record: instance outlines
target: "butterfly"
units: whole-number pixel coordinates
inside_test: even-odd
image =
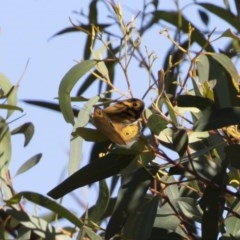
[[[112,121],[127,123],[131,123],[139,119],[143,111],[144,107],[144,102],[139,99],[133,98],[129,99],[127,99],[122,101],[118,101],[118,102],[108,107],[103,110],[110,119]]]
[[[96,128],[106,136],[113,142],[119,145],[125,145],[130,144],[134,142],[139,138],[141,130],[141,123],[140,116],[144,108],[144,104],[141,100],[133,98],[134,99],[130,99],[119,101],[115,104],[108,107],[104,109],[97,107],[94,110],[93,114],[91,115],[91,119]]]

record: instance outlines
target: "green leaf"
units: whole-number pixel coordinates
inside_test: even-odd
[[[85,225],[82,229],[82,233],[81,231],[79,235],[82,235],[78,238],[76,239],[83,239],[98,240],[102,240],[103,238],[101,236],[97,235],[97,233],[90,228],[86,226]],[[82,236],[87,236],[86,238]]]
[[[59,102],[60,108],[66,121],[67,122],[72,124],[73,126],[74,122],[74,116],[71,105],[71,99],[70,95],[71,91],[77,82],[82,76],[93,68],[98,62],[99,61],[93,60],[86,60],[77,64],[70,69],[63,78],[60,84],[59,89]]]
[[[135,158],[135,154],[131,153],[130,148],[127,152],[125,148],[126,155],[119,155],[116,150],[112,152],[103,157],[91,162],[73,174],[48,193],[48,195],[55,199],[59,198],[72,191],[83,186],[96,182],[114,175],[120,172],[124,168]]]
[[[18,240],[23,240],[30,239],[31,237],[31,230],[30,230],[24,226],[20,226],[18,229]]]
[[[196,123],[195,127],[194,128],[195,131],[206,131],[213,130],[232,125],[236,125],[239,124],[240,120],[240,107],[225,107],[227,108],[216,109],[212,109],[212,108],[204,110],[202,113],[202,115]]]
[[[144,168],[139,168],[125,178],[118,193],[117,201],[115,206],[114,211],[108,223],[105,235],[105,239],[108,240],[116,234],[120,232],[129,216],[140,206],[145,195],[154,176],[158,170],[157,168],[148,169],[150,173]],[[152,175],[149,174],[152,173]]]
[[[206,131],[204,132],[195,132],[193,131],[189,133],[189,144],[202,141],[202,140],[207,139],[208,139],[210,134]]]
[[[154,224],[154,227],[164,229],[168,231],[175,231],[180,223],[180,221],[175,214],[175,213],[172,208],[168,203],[166,203],[160,208],[159,208],[157,212],[156,217]]]
[[[165,103],[169,113],[169,115],[171,119],[175,126],[179,125],[178,124],[177,116],[176,115],[175,110],[169,98],[167,98],[169,97],[165,95],[163,99],[164,103]]]
[[[218,192],[217,189],[210,186],[207,186],[202,197],[199,202],[199,204],[203,211],[202,222],[202,238],[205,239],[217,239],[218,234],[219,232],[218,227],[218,223],[221,212],[220,214],[219,190]]]
[[[91,84],[93,84],[95,80],[97,80],[96,76],[94,74],[90,74],[90,75],[86,77],[86,78],[77,91],[77,96],[81,95],[87,90],[90,88]],[[96,71],[93,72],[96,73]]]
[[[223,107],[238,106],[240,105],[239,100],[237,96],[238,95],[238,91],[233,84],[233,80],[231,76],[223,66],[213,58],[209,56],[210,69],[209,78],[210,79],[216,80],[216,84],[213,89],[213,93],[214,101],[215,105],[220,108]]]
[[[188,145],[188,135],[185,129],[176,129],[178,130],[174,132],[172,138],[174,148],[181,158],[184,155],[187,149]]]
[[[6,213],[14,219],[15,219],[22,225],[26,228],[33,232],[42,239],[56,239],[65,240],[63,239],[69,240],[70,238],[61,234],[61,232],[53,227],[53,226],[43,219],[31,215],[23,211],[19,211],[13,208],[14,209],[8,209],[7,208]]]
[[[75,137],[76,138],[71,139],[70,146],[70,154],[68,166],[68,172],[70,176],[72,174],[79,169],[82,158],[82,154],[81,156],[82,150],[83,138],[79,136]],[[90,115],[94,104],[99,100],[99,96],[96,96],[91,99],[90,99],[86,102],[81,110],[80,110],[73,128],[73,133],[78,127],[82,127],[86,125],[89,121]]]
[[[73,138],[74,137],[78,136],[82,137],[85,141],[96,142],[101,142],[106,141],[109,139],[102,134],[102,133],[95,129],[83,127],[78,127],[75,132],[72,133]]]
[[[198,69],[198,75],[200,83],[204,84],[203,83],[209,80],[209,61],[206,55],[202,54],[196,59],[197,71]]]
[[[159,239],[159,235],[161,238],[161,239],[172,240],[186,240],[187,238],[188,237],[183,235],[183,236],[178,233],[170,231],[169,231],[166,229],[161,228],[153,227],[150,239]]]
[[[123,233],[125,238],[128,239],[134,239],[143,240],[150,239],[150,237],[152,230],[153,225],[156,215],[157,210],[159,203],[159,196],[152,197],[148,196],[146,196],[142,201],[140,205],[135,212],[133,212],[127,220],[125,226],[124,224]]]
[[[19,107],[11,105],[5,104],[0,104],[0,109],[5,109],[10,110],[7,112],[11,111],[12,112],[16,110],[23,112],[23,109]]]
[[[107,48],[110,43],[111,42],[108,42],[106,43],[101,47],[95,51],[92,51],[93,60],[94,59],[100,60],[103,59],[104,54],[107,50]],[[104,76],[107,79],[109,79],[109,73],[105,63],[102,61],[100,61],[100,62],[96,64],[96,68],[99,72],[102,75],[100,76]]]
[[[108,206],[108,205],[110,198],[109,190],[105,180],[101,180],[100,182],[99,180],[99,192],[98,197],[96,203],[88,212],[88,218],[95,223],[97,223],[98,224],[102,218]]]
[[[11,136],[8,124],[6,122],[3,118],[0,117],[0,174],[3,179],[6,179],[6,171],[8,171],[8,167],[11,159]]]
[[[24,100],[24,102],[29,104],[42,107],[48,109],[59,112],[61,112],[59,104],[49,102],[45,101],[35,100]],[[77,116],[79,112],[79,109],[76,109],[72,108],[74,116]],[[84,101],[87,101],[87,99],[84,99]]]
[[[236,90],[239,91],[239,76],[238,72],[236,68],[230,59],[224,54],[220,53],[216,53],[212,52],[213,53],[207,53],[214,59],[228,72],[232,79],[232,83]]]
[[[240,145],[233,144],[231,145],[225,146],[224,150],[226,155],[226,159],[228,159],[228,160],[231,164],[231,166],[236,167],[234,168],[240,169],[240,158],[239,160],[240,152]]]
[[[65,34],[69,33],[78,32],[79,34],[79,29],[78,29],[75,27],[68,27],[61,30],[53,35],[51,38]],[[90,24],[84,25],[86,24],[82,24],[78,25],[82,30],[82,32],[87,33],[85,34],[90,33],[91,29],[92,29],[92,25]],[[98,23],[98,27],[103,30],[103,29],[108,27],[112,25],[110,24],[102,24]],[[90,50],[87,58],[84,57],[86,60],[89,56],[90,52]]]
[[[168,123],[168,121],[159,115],[157,114],[153,114],[148,118],[147,125],[154,134],[159,135],[161,131],[165,129]]]
[[[192,220],[199,222],[201,222],[202,214],[202,212],[196,200],[196,199],[188,197],[180,197],[177,202],[177,203],[182,214],[189,220],[191,219]]]
[[[220,7],[217,5],[206,3],[200,3],[197,5],[201,6],[217,16],[217,17],[221,16],[221,19],[226,21],[228,23],[226,24],[231,24],[232,26],[238,30],[238,32],[240,31],[239,20],[238,22],[237,16],[236,16],[231,12],[227,9]]]
[[[1,73],[0,74],[0,86],[3,91],[4,95],[4,97],[7,97],[7,102],[9,106],[16,106],[17,104],[17,87],[12,85],[10,81]],[[14,110],[18,110],[22,111],[22,109],[20,108],[9,108],[9,110],[7,114],[7,118],[11,116],[14,111]]]
[[[17,171],[15,175],[16,176],[21,174],[27,171],[31,168],[35,166],[40,160],[42,156],[41,152],[40,154],[38,154],[32,157],[23,164]]]
[[[222,37],[226,37],[239,41],[240,39],[238,35],[234,34],[230,28],[226,30],[226,32],[225,30],[221,36]]]
[[[179,224],[180,226],[181,222],[177,216],[176,213],[173,209],[173,206],[176,210],[178,208],[178,204],[177,204],[180,194],[179,188],[176,184],[169,184],[175,182],[177,181],[171,176],[166,176],[162,178],[162,181],[169,183],[168,187],[166,189],[165,194],[171,202],[171,204],[167,203],[167,202],[163,204],[160,208],[158,208],[154,224],[154,228],[157,229],[164,229],[165,231],[160,232],[162,235],[163,239],[170,239],[176,237],[176,239],[186,239],[187,237],[185,233],[179,229]],[[182,238],[181,236],[185,237],[186,238]],[[168,233],[171,232],[172,234]]]
[[[24,191],[15,195],[10,199],[5,202],[10,205],[16,204],[20,202],[22,198],[24,198],[31,202],[32,202],[38,205],[46,208],[52,211],[56,214],[57,214],[61,217],[65,218],[66,219],[76,226],[80,228],[83,226],[83,222],[77,217],[67,209],[62,206],[54,201],[40,194],[33,192]]]
[[[204,11],[203,12],[200,8],[198,11],[198,12],[203,23],[207,26],[209,22],[209,18],[208,14]]]
[[[201,96],[187,95],[180,95],[177,99],[177,105],[180,107],[195,107],[201,110],[203,110],[214,105],[214,102],[212,101],[208,98],[200,97]]]
[[[31,122],[27,122],[29,123],[26,123],[18,127],[11,132],[13,134],[17,134],[21,133],[24,134],[25,139],[24,143],[24,147],[28,145],[28,144],[32,138],[34,133],[34,126]]]
[[[226,228],[226,232],[223,235],[223,240],[234,239],[239,239],[240,237],[240,230],[239,232],[240,226],[240,221],[239,217],[232,216],[230,215],[225,219],[224,224]]]

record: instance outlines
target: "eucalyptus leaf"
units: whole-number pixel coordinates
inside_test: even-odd
[[[231,144],[233,145],[226,146],[224,149],[226,155],[226,159],[230,162],[231,166],[236,167],[234,168],[240,169],[240,158],[239,160],[240,152],[240,145],[236,144]]]
[[[34,132],[34,125],[30,122],[26,123],[24,123],[24,124],[18,127],[11,132],[13,134],[17,134],[21,133],[24,134],[25,139],[24,143],[24,147],[28,145],[28,144],[31,140],[33,136]]]
[[[148,119],[147,124],[149,128],[154,134],[159,135],[161,131],[165,129],[168,123],[168,121],[164,118],[161,116],[157,114],[152,114]]]
[[[198,3],[198,5],[206,9],[210,12],[214,14],[218,17],[221,16],[221,18],[225,20],[227,23],[231,25],[239,31],[240,31],[239,23],[238,20],[234,14],[235,13],[233,13],[227,9],[222,7],[217,4],[207,3],[207,2],[205,3]]]
[[[11,136],[8,124],[7,123],[4,119],[0,117],[0,147],[1,145],[0,152],[0,176],[4,179],[6,179],[6,172],[8,171],[8,167],[11,159],[12,146],[11,145]]]
[[[14,110],[18,110],[22,111],[22,109],[17,107],[16,107],[17,103],[17,86],[12,85],[8,78],[1,73],[0,74],[0,86],[3,91],[4,95],[4,97],[7,97],[7,102],[9,106],[14,106],[17,108],[8,108],[7,118],[11,116],[14,111]]]
[[[36,165],[40,160],[42,156],[41,152],[40,154],[38,154],[32,157],[23,164],[17,171],[15,175],[16,175],[16,176],[21,174],[27,171]]]
[[[73,138],[74,137],[78,136],[82,137],[85,141],[96,142],[101,142],[106,141],[109,139],[102,134],[102,133],[95,129],[83,127],[78,127],[75,132],[72,133]]]
[[[32,105],[41,107],[51,110],[59,112],[61,112],[61,110],[59,104],[51,102],[44,101],[40,100],[24,100],[24,102]],[[72,109],[74,116],[77,116],[79,112],[79,109],[74,109],[74,108]],[[87,99],[83,99],[83,101],[87,101]],[[82,100],[78,98],[78,101],[80,101]],[[73,101],[75,100],[71,98],[72,102]]]
[[[16,204],[20,202],[22,198],[24,198],[31,202],[32,202],[38,205],[46,208],[52,211],[53,211],[60,216],[63,217],[69,221],[76,226],[80,228],[83,226],[83,222],[66,208],[65,208],[59,204],[52,200],[40,194],[34,192],[24,191],[19,193],[18,193],[8,200],[6,202],[11,205]],[[22,211],[20,215],[23,213]]]
[[[145,240],[150,238],[154,221],[156,216],[157,210],[159,203],[159,196],[151,197],[153,196],[146,196],[142,201],[140,205],[135,212],[131,214],[123,228],[123,235],[128,239],[132,239]]]
[[[117,201],[112,215],[108,223],[105,235],[105,239],[107,240],[120,232],[129,216],[139,207],[147,191],[152,180],[158,169],[156,168],[148,169],[154,175],[150,175],[145,168],[139,168],[127,176],[124,180],[118,193]]]
[[[107,184],[105,180],[101,180],[100,182],[99,180],[99,190],[98,197],[96,203],[88,212],[88,218],[95,223],[99,223],[106,210],[110,199],[110,195]]]
[[[77,137],[72,138],[70,144],[70,153],[68,165],[68,171],[69,175],[73,174],[75,172],[79,169],[82,158],[82,154],[81,156],[82,150],[83,138],[79,136],[75,136]],[[87,101],[79,112],[77,118],[77,119],[73,127],[73,133],[79,127],[84,127],[89,121],[91,112],[94,104],[99,100],[99,96],[95,96]]]
[[[224,69],[228,72],[232,79],[232,83],[236,90],[239,91],[239,82],[240,78],[237,70],[235,66],[232,62],[231,59],[226,56],[227,55],[220,53],[216,53],[212,52],[207,54],[209,55],[213,58],[220,64],[221,64]]]
[[[203,110],[209,107],[214,106],[214,102],[208,98],[198,96],[190,95],[180,95],[177,99],[177,103],[179,107],[193,107],[197,108],[201,110]]]
[[[225,108],[216,109],[214,108],[209,108],[203,111],[201,116],[196,123],[194,127],[195,132],[196,131],[204,131],[213,130],[221,128],[232,125],[236,125],[239,124],[240,120],[240,107],[227,107]]]
[[[74,123],[74,116],[71,105],[71,99],[70,94],[73,88],[77,82],[84,74],[88,72],[96,65],[98,61],[94,60],[86,60],[77,64],[70,69],[65,75],[61,81],[59,88],[59,105],[65,119],[65,120],[73,125]]]
[[[206,55],[202,54],[196,59],[197,71],[198,69],[198,75],[200,83],[202,83],[203,85],[204,82],[209,80],[209,61]]]
[[[116,153],[112,152],[103,157],[102,157],[91,162],[70,176],[57,186],[50,191],[48,195],[55,199],[59,198],[76,189],[81,187],[112,176],[120,172],[124,168],[135,158],[135,154],[132,153],[127,155],[120,155]]]
[[[187,149],[188,145],[188,135],[185,129],[176,129],[178,130],[174,132],[172,138],[172,140],[174,148],[181,158],[183,156]]]

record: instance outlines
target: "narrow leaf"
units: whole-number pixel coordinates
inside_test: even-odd
[[[206,56],[202,54],[197,58],[196,63],[198,72],[199,82],[203,84],[204,82],[209,80],[209,61],[207,57],[208,56]]]
[[[75,132],[72,133],[73,138],[74,137],[79,136],[83,138],[84,140],[92,142],[101,142],[106,141],[109,139],[102,134],[102,133],[95,129],[83,127],[78,127]]]
[[[88,212],[88,218],[94,222],[95,223],[99,223],[107,208],[110,198],[108,187],[105,180],[101,180],[99,183],[99,192],[98,197],[96,203]]]
[[[186,151],[188,144],[188,137],[187,133],[185,129],[179,129],[175,132],[174,132],[172,137],[173,145],[176,151],[179,155],[181,157],[183,156]]]
[[[159,115],[157,114],[152,114],[148,119],[147,124],[149,128],[154,134],[159,135],[161,131],[165,129],[168,123],[168,121]]]
[[[131,174],[125,178],[121,187],[119,191],[115,208],[113,213],[108,223],[105,235],[105,239],[108,240],[116,234],[120,232],[130,214],[132,214],[140,205],[146,193],[153,178],[158,169],[154,168],[148,170],[153,172],[151,176],[148,171],[144,168],[139,168]]]
[[[209,17],[207,13],[206,12],[199,9],[198,12],[203,23],[207,26],[209,22]]]
[[[238,40],[239,42],[239,38],[240,39],[238,35],[234,34],[231,29],[228,29],[225,31],[224,32],[221,36],[222,37],[227,37],[231,38],[235,40]]]
[[[0,86],[3,91],[4,97],[7,97],[7,101],[8,105],[12,106],[16,106],[17,104],[17,87],[12,85],[8,78],[1,73],[0,74]],[[7,118],[11,116],[11,115],[14,111],[15,110],[20,110],[21,112],[21,108],[11,109],[10,107],[9,110],[7,114]]]
[[[38,236],[35,236],[35,237],[39,236],[39,238],[44,239],[55,239],[59,237],[60,240],[61,240],[61,233],[45,220],[38,217],[33,216],[29,214],[24,211],[18,211],[17,209],[13,208],[11,209],[7,209],[7,214],[20,223],[20,227],[21,225],[23,226],[36,234]]]
[[[201,6],[206,9],[210,12],[214,14],[218,17],[221,16],[221,19],[225,20],[228,24],[230,24],[239,31],[240,31],[239,22],[236,16],[231,12],[228,9],[220,7],[220,6],[216,4],[206,3],[198,3],[199,6]]]
[[[6,177],[6,172],[8,169],[9,164],[11,159],[11,137],[9,127],[5,120],[4,119],[0,117],[0,147],[1,145],[0,152],[0,174],[3,179],[7,178]]]
[[[32,138],[34,133],[34,126],[31,122],[27,122],[29,123],[26,123],[13,130],[11,133],[13,134],[17,134],[20,133],[24,134],[25,139],[24,143],[24,147],[28,145],[28,144]]]
[[[77,82],[83,75],[89,71],[96,65],[98,61],[92,60],[87,60],[79,63],[72,67],[66,74],[63,78],[60,84],[59,89],[59,102],[60,108],[66,121],[67,122],[71,123],[73,126],[74,122],[74,116],[71,105],[71,99],[70,95],[71,91]]]
[[[20,202],[22,198],[24,198],[38,205],[46,208],[52,211],[62,217],[66,219],[72,223],[76,226],[80,228],[83,226],[83,222],[77,217],[67,209],[62,206],[54,201],[40,194],[33,192],[23,191],[25,192],[21,192],[15,195],[10,199],[6,201],[9,205],[15,204]]]
[[[45,101],[37,100],[24,100],[24,102],[29,104],[45,108],[51,110],[59,112],[61,112],[59,104],[49,102]],[[74,108],[72,109],[74,116],[77,116],[79,112],[79,109],[74,109]],[[86,98],[85,101],[87,100]]]
[[[70,147],[70,154],[68,166],[68,172],[70,176],[72,174],[79,169],[82,158],[81,154],[82,152],[83,137],[77,136],[71,140]],[[95,96],[86,102],[81,110],[80,110],[73,128],[73,133],[78,127],[82,127],[86,125],[89,121],[90,115],[94,104],[99,100],[99,96]]]
[[[202,112],[202,115],[196,123],[195,127],[194,128],[195,131],[205,131],[218,129],[224,127],[231,125],[235,125],[239,124],[240,120],[240,107],[227,107],[225,108],[217,109],[213,109],[211,108],[207,109]]]
[[[209,98],[199,97],[201,96],[187,95],[180,95],[177,99],[177,103],[179,107],[195,107],[201,110],[203,110],[209,107],[213,106],[214,103]]]
[[[6,104],[0,104],[0,108],[2,109],[6,109],[13,112],[13,111],[17,110],[18,111],[23,112],[23,109],[17,106]]]
[[[48,193],[48,195],[55,199],[59,198],[76,189],[81,187],[112,176],[118,173],[130,163],[134,159],[135,155],[121,155],[110,153],[105,156],[90,163],[79,170],[73,174]]]
[[[159,196],[152,197],[148,196],[146,196],[141,203],[140,207],[132,214],[131,214],[126,223],[124,226],[123,231],[124,236],[128,239],[134,239],[143,240],[150,239],[150,237],[152,230],[153,224],[156,217],[158,205],[159,205]]]
[[[17,171],[15,175],[16,176],[21,174],[27,171],[36,165],[40,160],[42,156],[41,152],[40,154],[38,154],[32,157],[23,164]]]
[[[228,72],[232,79],[232,83],[236,90],[239,91],[239,76],[238,72],[236,68],[232,62],[230,58],[228,58],[225,54],[219,53],[208,53],[211,57],[215,59],[224,69]]]
[[[240,169],[240,158],[239,160],[240,152],[240,145],[232,144],[233,145],[229,145],[224,148],[224,150],[226,155],[226,159],[228,159],[228,160],[231,164],[231,166],[236,167],[234,168]]]

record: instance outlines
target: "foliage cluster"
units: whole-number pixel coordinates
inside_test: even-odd
[[[32,192],[14,193],[8,168],[11,155],[11,134],[24,132],[27,144],[33,135],[33,124],[27,123],[10,132],[7,121],[12,112],[18,110],[16,98],[16,87],[11,85],[7,79],[1,76],[0,84],[3,91],[1,109],[7,109],[7,118],[1,117],[0,159],[1,163],[1,185],[3,200],[0,214],[2,239],[9,235],[23,239],[70,239],[74,236],[78,239],[108,239],[120,234],[121,239],[240,239],[240,198],[239,191],[240,177],[239,170],[240,136],[238,123],[240,119],[239,84],[239,75],[233,61],[238,61],[239,37],[229,28],[219,34],[213,30],[206,33],[185,17],[184,11],[187,6],[181,8],[176,0],[176,11],[163,11],[158,1],[144,1],[143,9],[135,18],[126,23],[120,6],[112,3],[94,0],[89,5],[89,14],[79,13],[81,17],[89,19],[87,25],[81,22],[59,32],[56,36],[73,32],[80,32],[86,35],[83,60],[74,65],[63,78],[59,87],[59,105],[34,100],[29,103],[60,111],[67,122],[73,126],[69,160],[69,178],[47,194],[56,199],[79,187],[99,182],[99,191],[96,203],[79,218],[79,212],[73,213],[66,207],[48,197]],[[141,98],[147,102],[143,117],[143,136],[129,149],[114,146],[94,128],[88,127],[89,117],[96,103],[109,104],[114,97],[132,98],[138,91],[142,91]],[[234,31],[239,32],[240,7],[237,0],[233,6],[228,5],[226,0],[224,8],[213,4],[191,2],[198,7],[202,26],[208,27],[210,17],[214,15],[220,16]],[[161,32],[171,44],[165,56],[163,67],[156,69],[156,54],[148,52],[148,47],[144,48],[141,41],[150,29],[160,24]],[[23,209],[25,200],[52,210],[51,216],[39,217]],[[94,142],[89,158],[89,164],[78,171],[83,141]],[[146,73],[147,79],[142,78],[135,81],[130,75],[132,65],[139,67],[139,71]],[[18,173],[22,173],[37,163],[42,155],[37,154],[23,165]],[[99,22],[100,7],[105,7],[112,16],[108,23]],[[214,44],[221,39],[228,39],[228,45],[222,47],[220,53]],[[84,102],[84,106],[78,111],[72,108],[72,102]],[[73,225],[67,227],[59,227],[61,218],[67,220]],[[122,181],[117,196],[113,196],[118,181]],[[81,82],[76,96],[72,96],[72,89]],[[85,95],[90,88],[92,95],[89,99]],[[105,230],[102,224],[109,218]],[[105,179],[111,176],[111,181],[107,184]],[[171,158],[172,154],[178,155],[177,159]],[[140,84],[147,87],[139,89]],[[231,10],[235,6],[236,14]],[[139,20],[140,27],[135,26]],[[118,78],[120,71],[122,78]]]

